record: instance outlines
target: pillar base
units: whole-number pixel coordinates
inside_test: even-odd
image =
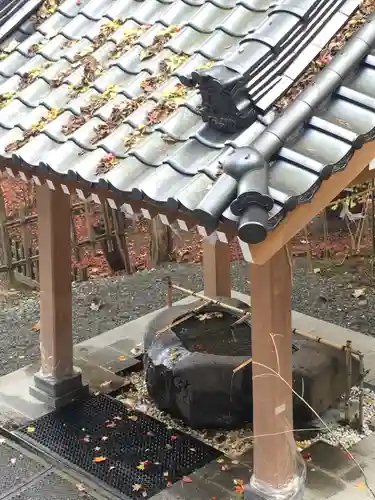
[[[37,399],[54,409],[58,409],[79,399],[86,398],[89,394],[89,390],[88,385],[83,384],[81,371],[74,367],[74,372],[72,376],[57,380],[52,377],[48,377],[44,376],[39,372],[34,375],[34,385],[30,387],[30,394]]]
[[[291,482],[282,488],[276,489],[270,485],[267,489],[267,485],[258,481],[252,476],[249,484],[245,486],[244,493],[244,500],[303,500],[305,489],[305,476],[304,474],[300,477],[296,476]]]

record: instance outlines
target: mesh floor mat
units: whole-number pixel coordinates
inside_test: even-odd
[[[29,438],[99,479],[109,486],[135,500],[141,498],[150,497],[219,456],[217,451],[195,439],[167,427],[158,421],[139,412],[127,410],[119,401],[103,395],[91,397],[39,418],[27,427],[20,429]]]

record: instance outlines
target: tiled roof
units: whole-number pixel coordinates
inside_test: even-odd
[[[143,199],[155,205],[193,214],[203,226],[213,228],[221,220],[238,225],[243,241],[259,241],[297,204],[309,200],[324,179],[345,165],[356,147],[370,138],[375,125],[373,80],[375,67],[369,52],[374,47],[375,21],[371,22],[319,76],[317,82],[274,121],[271,106],[291,85],[321,49],[345,23],[359,3],[355,0],[283,0],[272,4],[269,0],[67,0],[46,0],[43,10],[18,26],[2,45],[0,71],[0,156],[29,168],[33,174],[52,173],[90,188],[98,186],[126,195],[127,202]],[[361,63],[361,71],[340,86],[353,67]],[[29,7],[38,3],[29,1],[24,5]]]

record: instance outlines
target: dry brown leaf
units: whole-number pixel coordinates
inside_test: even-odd
[[[31,326],[33,327],[31,329],[36,332],[39,332],[41,327],[40,323],[40,319],[38,322]]]

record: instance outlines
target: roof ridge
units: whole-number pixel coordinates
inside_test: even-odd
[[[249,147],[237,148],[221,160],[221,166],[223,173],[211,189],[208,196],[202,200],[197,209],[202,219],[202,214],[206,214],[207,222],[212,222],[213,215],[211,211],[212,200],[220,197],[220,206],[217,210],[230,206],[231,212],[240,219],[238,232],[241,239],[249,243],[258,243],[266,239],[268,224],[268,212],[272,209],[273,201],[269,194],[268,187],[268,170],[271,159],[281,149],[288,138],[300,127],[313,117],[314,113],[319,105],[339,88],[345,79],[364,59],[375,46],[375,13],[369,17],[365,25],[353,36],[333,59],[330,64],[317,74],[315,80],[284,110],[283,114],[276,118],[252,143]],[[354,151],[362,146],[364,139],[359,138],[353,145],[353,150],[345,161],[349,160]]]
[[[4,3],[0,3],[1,8],[4,4],[5,9],[4,16],[0,10],[0,43],[14,32],[26,20],[39,8],[43,1],[44,0],[14,0],[11,2],[9,0],[5,0]],[[8,8],[12,8],[11,12]],[[15,5],[12,6],[11,3]]]
[[[321,31],[327,26],[323,23],[320,30],[316,30],[316,26],[326,18],[328,13],[330,18],[337,14],[341,18],[332,25],[328,40],[332,38],[358,6],[351,1],[349,15],[339,12],[347,2],[340,0],[305,0],[301,5],[301,0],[282,0],[270,13],[254,32],[246,36],[239,44],[239,49],[228,56],[221,62],[211,68],[193,72],[192,81],[201,90],[204,111],[202,115],[204,121],[208,122],[213,128],[226,132],[244,129],[253,124],[259,111],[257,107],[257,101],[263,96],[262,92],[257,98],[248,86],[256,74],[263,73],[262,88],[269,84],[275,85],[277,79],[271,69],[279,62],[282,53],[282,64],[287,64],[287,57],[297,51],[301,52],[316,36],[316,31]],[[283,92],[294,82],[289,77],[286,81],[286,88],[281,88],[279,93]],[[304,61],[306,66],[317,54],[310,51],[310,60]],[[277,99],[281,95],[274,95],[273,100]]]

